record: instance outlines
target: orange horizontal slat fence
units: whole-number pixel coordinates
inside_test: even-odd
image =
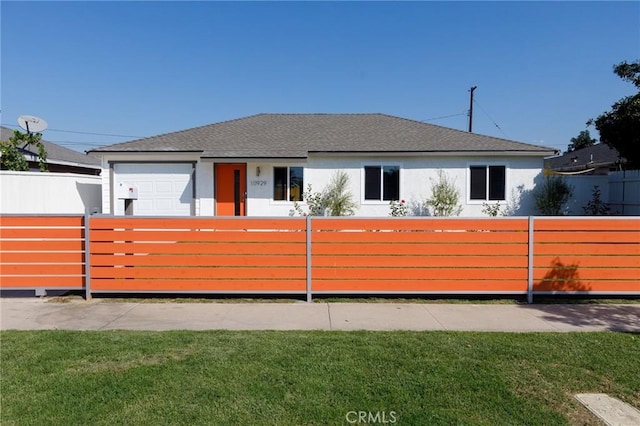
[[[405,292],[450,293],[526,293],[528,284],[528,218],[468,219],[393,218],[381,219],[344,219],[322,218],[312,220],[312,274],[313,292],[343,292],[398,293]]]
[[[534,293],[621,293],[640,294],[640,220],[636,218],[534,218],[534,238],[533,287]]]
[[[333,293],[518,294],[580,293],[640,295],[640,219],[636,217],[498,218],[222,218],[201,217],[181,218],[142,218],[138,217],[7,215],[0,217],[0,289],[86,289],[87,294],[106,292],[283,293],[312,295]],[[89,233],[85,242],[85,228]]]
[[[80,290],[84,288],[85,272],[84,232],[85,232],[84,216],[76,216],[2,215],[0,219],[0,289],[5,290],[59,289],[70,290]]]
[[[304,293],[306,289],[306,224],[303,218],[144,218],[94,217],[90,224],[91,262],[91,292],[208,292],[231,293],[235,292],[256,293],[271,292]]]

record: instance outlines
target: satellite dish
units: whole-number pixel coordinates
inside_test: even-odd
[[[30,133],[35,131],[36,133],[41,132],[47,128],[47,122],[43,119],[34,116],[26,115],[19,116],[17,121],[21,128],[25,130]]]

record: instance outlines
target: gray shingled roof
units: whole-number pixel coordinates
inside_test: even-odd
[[[90,152],[167,152],[190,151],[202,152],[202,157],[230,158],[305,158],[312,152],[360,153],[391,152],[515,152],[537,154],[549,156],[555,152],[553,148],[539,146],[466,132],[383,114],[260,114],[247,117],[94,149]]]
[[[625,162],[623,158],[621,161],[618,151],[605,144],[602,143],[591,146],[582,148],[565,154],[561,156],[550,158],[545,161],[545,167],[549,168],[556,171],[577,171],[601,167],[609,167],[621,162]]]
[[[99,158],[92,155],[86,155],[45,140],[43,138],[42,142],[47,153],[47,162],[50,163],[70,165],[93,168],[100,168],[101,163]],[[13,136],[13,130],[2,126],[0,128],[0,140],[6,141]],[[36,157],[38,156],[37,149],[31,147],[22,150],[27,154],[31,154]]]

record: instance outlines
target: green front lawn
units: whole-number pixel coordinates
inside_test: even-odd
[[[207,332],[137,332],[5,331],[0,333],[1,367],[1,424],[73,425],[77,424],[130,425],[183,424],[274,425],[347,424],[358,417],[348,412],[371,412],[378,420],[408,425],[429,424],[597,424],[596,418],[571,398],[576,392],[605,392],[640,408],[640,335],[617,333],[521,333],[405,332],[252,332],[213,331]]]

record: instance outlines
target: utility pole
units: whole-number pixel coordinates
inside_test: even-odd
[[[470,98],[469,117],[469,124],[468,131],[472,133],[473,115],[473,100],[474,92],[477,87],[478,86],[472,86],[470,89]]]

